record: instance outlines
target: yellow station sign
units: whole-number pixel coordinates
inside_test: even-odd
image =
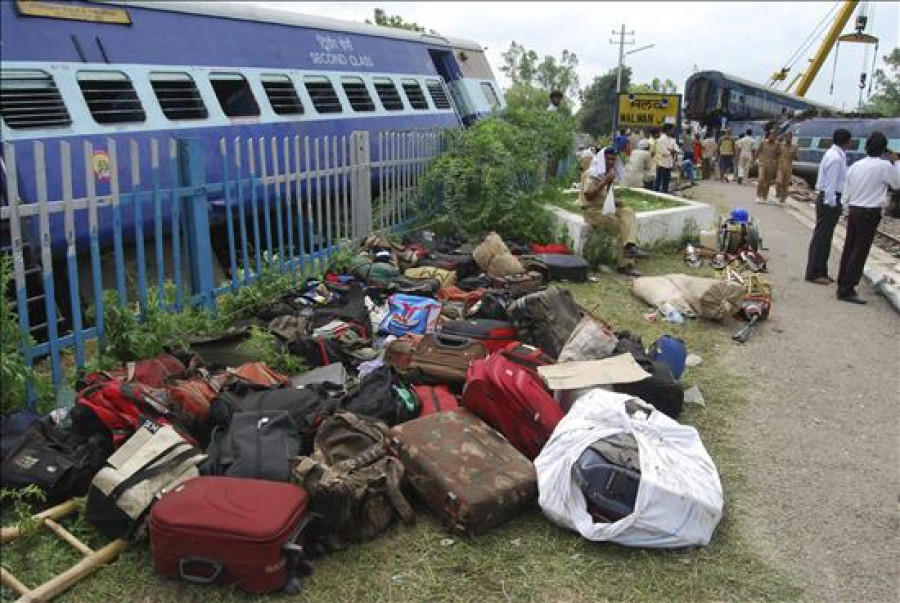
[[[677,126],[680,116],[681,95],[677,94],[645,93],[621,93],[618,98],[618,128],[636,128],[640,129],[660,126],[669,123]]]

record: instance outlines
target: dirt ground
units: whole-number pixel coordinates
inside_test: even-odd
[[[755,187],[710,182],[691,192],[694,199],[716,201],[719,206],[745,206],[760,223],[775,295],[772,315],[744,346],[734,348],[730,356],[739,373],[747,377],[753,400],[738,419],[744,465],[756,499],[752,501],[751,536],[774,562],[791,573],[803,584],[810,601],[897,601],[900,597],[900,545],[900,504],[900,430],[900,315],[865,281],[857,290],[869,303],[865,307],[836,301],[835,287],[806,283],[803,277],[811,232],[779,207],[755,204]],[[836,278],[840,250],[832,250],[829,273]]]

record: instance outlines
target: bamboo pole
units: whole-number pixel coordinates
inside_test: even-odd
[[[44,525],[47,527],[63,540],[81,553],[86,556],[91,555],[94,551],[54,520],[46,517],[43,521]]]
[[[59,520],[69,515],[78,510],[78,502],[75,498],[50,508],[33,516],[32,519],[39,521],[43,521],[44,519]],[[4,544],[22,535],[22,530],[16,525],[11,527],[3,527],[0,531],[0,544]]]
[[[13,590],[20,595],[25,595],[31,590],[21,582],[13,575],[4,568],[0,567],[0,579],[2,579],[2,583]]]
[[[16,603],[36,603],[49,601],[63,592],[87,576],[116,559],[127,546],[128,542],[122,539],[117,539],[95,552],[87,556],[74,566],[19,598]]]

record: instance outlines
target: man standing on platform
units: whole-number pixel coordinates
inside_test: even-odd
[[[727,182],[726,173],[734,173],[734,162],[735,142],[732,136],[730,129],[726,129],[724,134],[721,138],[719,144],[719,157],[720,179],[723,182]]]
[[[833,144],[823,157],[819,165],[817,179],[815,187],[818,192],[816,207],[816,222],[810,243],[805,277],[807,281],[827,286],[835,281],[828,274],[828,263],[834,230],[842,212],[841,198],[845,187],[847,172],[847,161],[845,152],[851,140],[851,132],[842,128],[834,131],[832,139]]]
[[[711,128],[702,142],[702,178],[706,180],[710,179],[714,172],[716,158],[718,147]]]
[[[744,180],[749,177],[749,169],[753,159],[753,149],[754,143],[752,135],[752,130],[748,129],[740,139],[735,142],[735,152],[738,158],[737,171],[737,180],[738,184],[742,184]]]
[[[777,169],[776,192],[779,202],[784,204],[788,195],[794,162],[797,156],[798,146],[792,142],[792,132],[788,131],[785,135],[779,151]]]
[[[879,131],[871,133],[866,142],[867,157],[856,162],[848,170],[845,191],[842,202],[848,209],[848,216],[845,241],[837,281],[837,299],[858,304],[867,303],[858,294],[855,288],[861,279],[867,258],[882,216],[882,209],[886,202],[889,188],[900,189],[900,164],[896,153],[887,149],[887,138]]]
[[[776,130],[772,129],[767,132],[766,137],[764,141],[756,152],[756,159],[758,163],[759,177],[757,189],[757,203],[766,203],[767,201],[769,188],[775,179],[779,152],[779,144],[777,140]]]

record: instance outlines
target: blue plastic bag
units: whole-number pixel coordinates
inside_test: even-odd
[[[679,381],[684,371],[687,355],[687,349],[683,340],[673,338],[668,335],[664,335],[652,344],[649,350],[649,354],[653,360],[660,360],[668,364],[674,378]]]
[[[388,300],[388,313],[382,321],[379,327],[379,333],[400,336],[411,333],[423,335],[434,331],[441,311],[441,304],[434,299],[404,294],[394,294]]]

